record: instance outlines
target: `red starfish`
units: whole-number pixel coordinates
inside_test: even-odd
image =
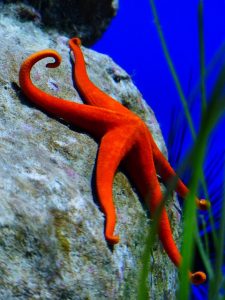
[[[135,114],[99,89],[91,82],[87,74],[83,55],[80,47],[81,43],[78,38],[74,38],[69,41],[69,45],[72,50],[75,57],[74,70],[74,76],[77,88],[83,99],[88,105],[79,104],[66,100],[52,96],[38,89],[32,82],[30,78],[30,73],[34,64],[43,58],[50,57],[54,58],[55,62],[46,64],[46,67],[53,68],[59,66],[61,59],[60,55],[55,51],[50,49],[41,51],[34,54],[27,58],[21,65],[19,76],[19,80],[21,88],[26,96],[40,108],[58,118],[62,118],[68,122],[85,130],[100,141],[96,170],[96,184],[99,201],[106,218],[105,227],[105,238],[109,243],[114,244],[119,243],[119,237],[114,235],[114,231],[116,220],[115,208],[113,202],[112,188],[114,176],[117,169],[122,161],[126,171],[131,179],[135,184],[141,196],[146,200],[153,217],[162,199],[162,194],[159,182],[156,174],[158,173],[166,183],[177,175],[160,151],[155,143],[151,134],[145,123]],[[165,250],[170,258],[176,266],[180,266],[181,262],[181,256],[177,247],[173,239],[169,221],[165,208],[163,208],[159,221],[159,226],[158,230],[160,239]],[[206,275],[202,272],[190,273],[191,281],[196,284],[200,284],[206,280]],[[184,198],[189,191],[179,178],[176,186],[176,190],[180,196]],[[200,200],[196,198],[196,202],[199,208],[206,209],[209,203],[204,199]]]

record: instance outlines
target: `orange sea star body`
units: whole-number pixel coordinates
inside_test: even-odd
[[[134,113],[96,87],[90,80],[87,74],[85,63],[78,38],[74,38],[69,41],[69,45],[75,57],[74,70],[74,77],[77,88],[83,99],[88,105],[80,104],[52,96],[38,89],[32,82],[30,78],[30,73],[34,64],[40,60],[47,57],[51,57],[55,59],[55,63],[48,63],[46,67],[56,67],[61,63],[61,58],[56,51],[49,49],[38,52],[27,58],[22,64],[20,69],[19,78],[21,88],[26,96],[40,108],[58,118],[62,118],[68,122],[83,129],[95,137],[100,143],[96,167],[96,186],[98,198],[102,209],[105,215],[105,238],[109,243],[114,244],[119,243],[119,237],[114,235],[114,231],[116,222],[116,214],[113,202],[112,186],[114,177],[118,167],[122,161],[126,172],[137,188],[140,194],[146,201],[153,217],[162,200],[162,194],[157,176],[158,173],[166,183],[177,175],[174,171],[155,143],[151,134],[145,123]],[[172,236],[171,228],[166,210],[163,207],[159,222],[158,233],[163,246],[168,255],[176,266],[180,266],[181,262],[181,256]],[[205,281],[206,275],[202,272],[190,273],[190,277],[193,283],[199,284]],[[176,190],[180,196],[184,198],[189,191],[179,178],[176,185]],[[207,201],[196,199],[198,207],[203,209],[207,208]]]

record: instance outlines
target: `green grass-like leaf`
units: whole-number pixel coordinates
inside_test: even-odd
[[[138,295],[137,299],[140,300],[145,300],[149,299],[149,295],[150,291],[148,289],[148,284],[147,280],[149,272],[151,272],[150,258],[150,254],[155,241],[156,235],[158,231],[159,219],[166,202],[171,195],[171,194],[175,187],[177,182],[177,178],[174,178],[169,184],[167,188],[167,190],[163,196],[163,198],[155,213],[153,219],[151,223],[151,228],[149,227],[145,243],[144,251],[142,256],[141,265],[141,269],[139,278],[138,291]],[[148,201],[148,196],[147,199]]]
[[[225,185],[224,183],[223,190],[223,199],[221,215],[220,229],[218,234],[219,240],[218,238],[219,242],[215,255],[215,275],[213,279],[210,283],[209,294],[209,299],[215,299],[215,300],[219,299],[219,289],[223,286],[225,279],[222,274],[221,267],[225,262],[224,255],[225,234]],[[225,176],[225,171],[224,174]]]
[[[199,1],[198,10],[198,19],[199,37],[199,41],[200,59],[200,71],[201,77],[200,75],[201,81],[201,93],[202,111],[205,111],[207,106],[206,97],[205,77],[205,59],[204,40],[204,35],[203,16],[203,1],[201,0]]]
[[[194,239],[198,247],[199,251],[206,269],[209,281],[209,296],[213,299],[219,299],[219,290],[225,283],[225,279],[223,278],[221,269],[223,261],[225,237],[225,199],[223,199],[223,204],[221,217],[220,230],[217,236],[211,209],[209,211],[209,216],[214,245],[216,251],[215,255],[216,259],[215,268],[213,271],[209,256],[208,238],[206,233],[204,238],[206,249],[205,250],[197,229],[195,198],[197,192],[199,181],[201,181],[207,199],[209,199],[207,185],[202,170],[206,152],[208,140],[211,133],[218,121],[225,111],[225,97],[223,94],[223,89],[225,85],[225,67],[223,67],[215,83],[212,95],[207,106],[206,85],[206,77],[225,52],[225,42],[221,47],[206,70],[205,63],[204,32],[203,11],[203,1],[199,0],[198,11],[199,47],[200,53],[200,84],[195,88],[191,98],[201,91],[202,117],[200,129],[198,135],[196,134],[186,97],[185,96],[167,46],[160,24],[154,0],[149,0],[163,51],[167,62],[183,107],[190,131],[194,141],[194,146],[188,159],[186,159],[181,169],[185,166],[190,165],[194,171],[189,184],[190,192],[186,198],[184,212],[184,227],[182,253],[183,259],[180,271],[180,285],[177,298],[182,300],[189,299],[190,289],[190,282],[188,276],[188,270],[190,270],[192,262]],[[157,231],[157,225],[159,216],[167,197],[165,197],[153,221],[153,228],[148,234],[145,250],[142,262],[143,266],[142,272],[140,277],[138,299],[147,299],[148,292],[146,283],[150,266],[149,254],[154,241],[154,237]],[[173,183],[171,188],[174,188]]]
[[[193,138],[197,136],[196,135],[194,128],[193,123],[189,109],[187,103],[183,90],[181,85],[176,71],[172,60],[170,56],[169,52],[161,27],[156,8],[154,1],[155,0],[149,0],[152,10],[155,22],[159,36],[162,48],[172,76],[174,80],[175,84],[176,87],[184,109],[190,129]]]

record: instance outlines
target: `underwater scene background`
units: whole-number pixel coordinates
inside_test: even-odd
[[[224,98],[224,89],[220,88],[220,95],[216,94],[219,85],[224,86],[224,76],[223,72],[225,53],[225,2],[221,0],[215,1],[168,1],[164,0],[160,1],[143,0],[138,3],[133,0],[127,1],[121,0],[118,13],[103,36],[92,48],[98,51],[108,54],[130,74],[146,100],[155,112],[168,148],[170,162],[175,169],[179,169],[182,163],[193,148],[196,138],[195,134],[199,131],[205,113],[207,121],[205,127],[211,122],[210,116],[206,112],[210,102],[217,101],[213,96],[217,95],[217,99]],[[206,284],[192,287],[191,299],[225,299],[225,277],[224,210],[222,203],[224,198],[224,151],[225,147],[224,132],[225,121],[222,102],[217,108],[222,112],[215,115],[211,132],[207,137],[206,151],[203,167],[207,189],[203,184],[199,185],[199,194],[205,195],[206,189],[211,203],[211,213],[198,213],[198,226],[202,244],[195,240],[194,265],[200,265],[208,274],[208,280]],[[192,172],[187,168],[182,173],[182,178],[186,183],[190,181]],[[202,254],[200,243],[203,247],[206,254]],[[188,111],[189,111],[192,122],[188,121]],[[189,166],[194,169],[195,165],[189,162]],[[186,243],[185,238],[182,245],[184,249]],[[187,104],[186,113],[184,111],[185,103]]]
[[[44,0],[0,0],[0,145],[1,149],[0,170],[1,183],[0,200],[0,299],[136,299],[140,300],[155,299],[225,299],[225,205],[224,172],[225,54],[225,2],[220,0],[215,2],[199,0],[192,1],[122,0]],[[170,163],[189,188],[190,192],[178,181],[167,161],[162,154],[167,155],[167,148]],[[172,263],[180,266],[180,256],[176,243],[183,257],[181,267],[177,270]],[[125,173],[112,166],[118,160]],[[111,218],[110,235],[106,230],[108,222],[107,213]],[[186,201],[178,203],[175,189]],[[98,192],[106,187],[107,197],[101,197]],[[119,241],[118,236],[113,236],[115,223],[115,233],[120,233],[120,241],[117,246],[112,246]],[[113,130],[113,135],[105,142],[104,136]],[[159,218],[165,203],[169,221],[165,213]],[[114,178],[107,187],[108,173]],[[198,202],[195,195],[202,199],[209,199],[211,207],[206,200]],[[50,63],[39,62],[44,56]],[[149,211],[144,203],[150,200]],[[108,95],[114,96],[119,102],[113,101]],[[108,147],[102,153],[102,143]],[[96,174],[99,164],[101,177]],[[51,63],[51,57],[56,59],[56,63]],[[92,83],[86,75],[87,69]],[[119,135],[115,128],[121,129]],[[99,156],[104,158],[100,164]],[[193,286],[190,281],[200,285]]]

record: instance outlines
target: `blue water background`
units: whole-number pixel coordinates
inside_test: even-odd
[[[108,54],[129,73],[145,99],[154,111],[161,128],[164,137],[167,143],[172,120],[182,114],[183,108],[176,89],[161,47],[150,5],[148,0],[137,1],[133,0],[120,0],[120,7],[117,15],[104,35],[93,47],[97,51]],[[155,0],[163,32],[173,61],[186,97],[189,97],[198,82],[200,74],[199,60],[198,19],[198,0],[185,1],[171,0]],[[223,180],[222,160],[222,151],[225,147],[224,131],[225,127],[225,118],[222,118],[214,131],[212,141],[209,145],[207,155],[206,168],[210,194],[214,202],[213,207],[216,223],[219,227],[220,206],[222,193],[214,197],[215,192],[220,188]],[[217,51],[225,41],[225,1],[219,0],[215,1],[205,0],[204,6],[205,65],[210,63]],[[222,55],[207,79],[207,96],[209,96],[220,66],[225,62],[225,55]],[[196,129],[198,131],[200,111],[200,99],[198,95],[195,99],[191,110]],[[182,148],[180,161],[192,144],[192,139],[186,123],[186,133]],[[193,299],[206,299],[206,286],[201,286],[193,289],[194,293]],[[172,149],[169,145],[169,156],[171,163],[175,168],[177,163],[176,145]],[[216,158],[218,159],[214,167],[215,173],[209,170]],[[208,231],[210,234],[210,228],[208,224]],[[176,107],[175,115],[173,112]]]

